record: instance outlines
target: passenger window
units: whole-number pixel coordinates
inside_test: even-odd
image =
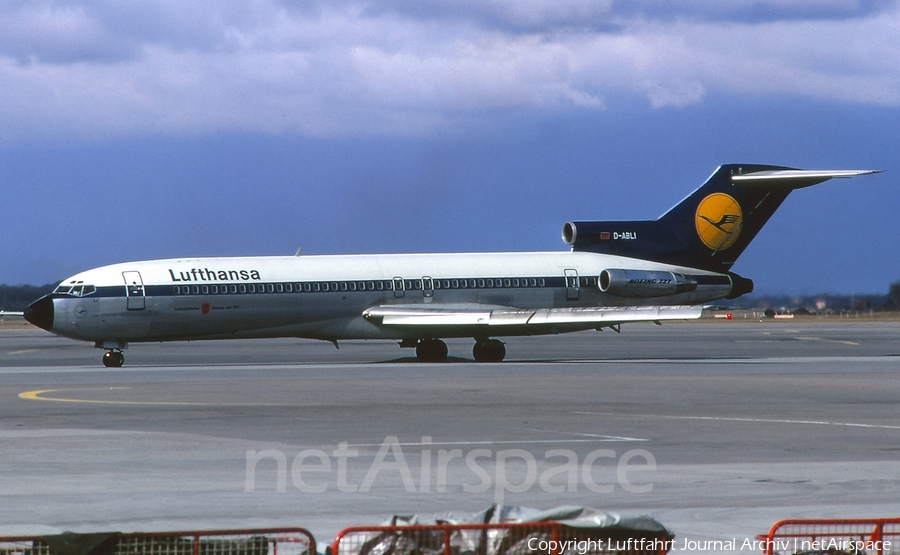
[[[249,293],[255,293],[256,291],[255,285],[254,284],[250,284],[246,286]]]
[[[191,290],[193,295],[198,295],[199,293],[199,286],[195,286],[192,286]]]
[[[331,290],[333,291],[337,291],[338,289],[338,283],[336,282],[331,282]]]
[[[319,292],[321,288],[320,283],[317,282],[312,284],[313,291],[318,292]]]
[[[443,280],[442,282],[442,286],[444,289],[448,289],[452,287],[451,286],[450,280]]]
[[[275,292],[275,288],[273,283],[272,285],[271,283],[266,285],[266,289],[268,293],[273,293]]]
[[[384,282],[380,281],[379,281],[375,283],[377,290],[381,291],[382,290],[384,289]]]
[[[348,289],[348,285],[346,282],[342,282],[341,281],[340,286],[341,291],[347,291]]]
[[[242,294],[247,292],[247,286],[244,284],[240,284],[238,288],[240,293],[242,293]]]
[[[422,288],[422,280],[414,280],[413,285],[413,289],[417,290],[421,290]]]
[[[209,294],[209,288],[207,285],[203,285],[201,288],[202,294],[206,295]]]
[[[545,286],[545,282],[544,278],[539,278],[538,280],[538,284],[540,287],[544,287]]]
[[[350,282],[349,284],[349,288],[351,291],[355,291],[357,289],[357,285],[356,282]]]
[[[180,286],[175,285],[177,286],[173,286],[173,294],[175,295],[179,295],[181,294],[181,290]]]
[[[280,293],[284,292],[286,287],[287,292],[291,292],[291,284],[287,283],[289,284],[284,285],[280,283],[276,285],[276,292]]]
[[[484,288],[485,286],[485,280],[483,279],[479,279],[478,282],[478,288]]]
[[[451,288],[455,289],[459,288],[459,281],[454,279],[455,280],[451,280]]]

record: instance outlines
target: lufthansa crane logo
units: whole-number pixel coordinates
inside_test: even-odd
[[[732,197],[724,193],[713,193],[704,198],[699,204],[696,212],[695,225],[698,236],[707,247],[716,251],[726,249],[733,245],[739,236],[743,221],[743,215],[739,203]]]

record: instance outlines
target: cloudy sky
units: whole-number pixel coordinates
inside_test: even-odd
[[[529,250],[566,250],[558,231],[567,219],[654,219],[696,187],[721,163],[770,163],[802,168],[878,168],[887,173],[831,182],[794,193],[733,269],[755,280],[761,292],[886,292],[889,283],[900,279],[900,169],[896,164],[900,132],[900,2],[884,0],[734,0],[729,2],[641,0],[348,0],[42,1],[8,0],[0,3],[0,283],[48,283],[101,264],[147,258],[265,254],[322,253]]]

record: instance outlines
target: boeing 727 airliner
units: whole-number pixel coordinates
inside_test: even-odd
[[[124,365],[123,350],[132,342],[281,337],[315,338],[335,342],[347,339],[394,339],[403,347],[414,347],[420,361],[444,361],[448,351],[442,338],[473,337],[475,360],[502,362],[507,352],[498,337],[552,334],[609,327],[617,331],[622,323],[700,318],[699,304],[722,298],[733,299],[752,291],[753,282],[730,271],[734,262],[792,190],[839,178],[875,173],[880,170],[813,171],[763,165],[723,165],[698,189],[656,221],[597,221],[565,223],[561,234],[571,251],[551,252],[303,256],[151,260],[110,265],[82,272],[62,282],[53,292],[29,305],[24,317],[34,325],[64,337],[89,341],[105,351],[102,362],[111,368]]]

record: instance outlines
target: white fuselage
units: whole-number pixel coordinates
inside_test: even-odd
[[[480,331],[466,326],[432,329],[386,327],[363,317],[363,312],[372,307],[422,305],[446,307],[488,307],[539,309],[695,304],[726,296],[732,291],[729,278],[723,274],[623,257],[583,252],[358,255],[169,259],[116,264],[82,272],[64,281],[53,296],[52,332],[68,337],[100,343],[260,337],[301,337],[331,340],[348,339],[413,339],[425,336],[472,337]],[[629,298],[602,293],[596,281],[602,271],[619,268],[652,271],[667,271],[709,279],[692,291],[654,298]],[[495,336],[552,333],[597,327],[573,324],[566,326],[509,326]]]

